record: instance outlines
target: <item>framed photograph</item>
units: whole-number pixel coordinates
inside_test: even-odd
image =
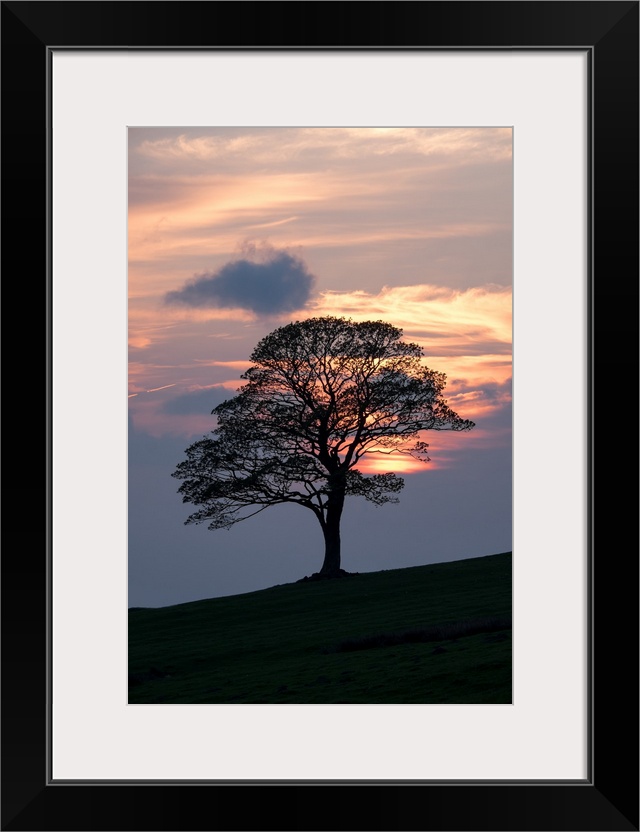
[[[129,704],[430,705],[512,703],[512,407],[513,130],[509,127],[128,127],[129,428],[128,441]],[[201,635],[204,643],[185,645],[185,629]],[[158,650],[159,627],[165,632],[164,649]]]
[[[595,427],[610,432],[636,356],[638,281],[638,3],[48,3],[3,2],[5,266],[44,280],[39,312],[46,325],[46,443],[36,447],[45,467],[46,528],[33,530],[33,475],[20,465],[3,568],[3,829],[638,829],[637,539],[635,494],[620,472],[620,455],[595,447]],[[234,689],[210,667],[204,688],[173,680],[162,650],[181,622],[149,622],[142,665],[126,669],[137,606],[187,611],[188,602],[294,583],[288,556],[271,550],[256,517],[250,535],[232,544],[233,509],[261,508],[274,489],[250,460],[264,462],[264,438],[238,408],[274,414],[256,392],[271,381],[250,373],[240,395],[231,400],[249,356],[268,367],[289,320],[299,329],[362,324],[384,318],[444,362],[449,396],[432,428],[448,430],[408,448],[386,434],[366,446],[384,460],[349,476],[348,493],[384,501],[401,487],[383,464],[390,449],[435,456],[438,441],[454,470],[458,440],[476,437],[475,465],[433,490],[458,495],[466,510],[447,516],[444,497],[411,492],[402,529],[386,528],[381,553],[429,534],[428,502],[438,507],[431,534],[452,547],[444,557],[414,563],[471,564],[473,556],[513,553],[513,654],[510,697],[480,694],[480,663],[471,666],[477,693],[412,699],[405,692],[354,696],[355,662],[345,658],[340,693],[301,695],[278,670],[267,684],[248,663]],[[224,506],[183,466],[184,494],[216,531],[202,529],[198,553],[169,530],[183,507],[162,502],[156,472],[159,457],[191,443],[215,408],[220,438],[241,448],[226,476]],[[336,481],[316,487],[318,470],[288,462],[287,499],[303,485],[324,531],[325,563],[305,562],[303,573],[390,570],[395,559],[370,560],[376,528],[366,511],[357,515],[363,560],[337,563],[322,495],[335,499]],[[208,549],[219,534],[239,567],[215,567]],[[499,441],[510,429],[509,372],[513,356],[513,459],[506,461]],[[307,531],[281,513],[268,529],[302,539]],[[430,304],[429,324],[411,319],[417,293]],[[251,484],[231,507],[227,498],[240,470]],[[280,409],[267,434],[270,450],[285,433]],[[259,542],[274,572],[246,556]],[[340,428],[335,465],[345,462],[347,433]],[[482,643],[502,649],[505,622]],[[38,230],[40,246],[22,244],[24,229]],[[215,347],[211,361],[194,344],[206,337]],[[316,689],[337,681],[313,667]],[[493,388],[480,372],[493,355]],[[474,407],[481,408],[487,429],[476,432]],[[187,460],[218,451],[198,444]],[[446,314],[456,300],[455,337]],[[198,646],[204,664],[220,660]],[[327,645],[332,662],[344,643]],[[377,519],[394,507],[371,507]],[[429,426],[408,425],[407,437]],[[619,756],[621,737],[632,753]]]

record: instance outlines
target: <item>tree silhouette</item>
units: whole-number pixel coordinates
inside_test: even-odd
[[[359,495],[377,505],[396,501],[405,481],[392,473],[365,475],[356,466],[367,455],[407,455],[428,462],[427,443],[420,438],[423,430],[471,430],[475,423],[459,418],[442,397],[446,376],[427,368],[422,361],[423,350],[416,344],[402,341],[402,330],[382,321],[354,322],[346,318],[318,317],[280,327],[260,341],[249,358],[254,365],[240,377],[246,382],[234,397],[213,408],[218,423],[212,434],[186,448],[186,460],[178,464],[173,476],[184,481],[179,490],[184,502],[200,507],[184,523],[209,522],[209,529],[227,528],[276,504],[297,503],[315,513],[324,534],[325,552],[320,578],[340,575],[340,523],[346,496]]]

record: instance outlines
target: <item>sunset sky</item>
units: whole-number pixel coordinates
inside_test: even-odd
[[[405,338],[423,346],[426,366],[447,374],[446,400],[461,417],[477,423],[471,433],[427,432],[431,463],[385,457],[365,470],[392,470],[406,478],[399,504],[376,507],[355,496],[347,499],[342,527],[343,568],[357,573],[492,554],[511,550],[512,194],[512,131],[508,128],[129,128],[129,606],[158,606],[249,591],[296,580],[321,568],[323,550],[322,530],[312,513],[297,506],[277,506],[224,532],[183,524],[193,507],[182,503],[171,474],[187,446],[214,428],[212,408],[235,393],[254,345],[270,331],[293,320],[324,315],[346,316],[355,320],[383,320],[403,329]]]

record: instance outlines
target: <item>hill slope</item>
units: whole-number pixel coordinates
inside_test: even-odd
[[[510,703],[512,682],[511,636],[512,573],[510,552],[479,558],[351,576],[340,580],[288,584],[241,595],[206,600],[157,609],[129,610],[129,703],[349,703],[358,704],[391,703]]]

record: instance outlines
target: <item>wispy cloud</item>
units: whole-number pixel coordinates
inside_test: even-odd
[[[130,130],[129,240],[132,265],[148,259],[184,258],[229,255],[237,239],[249,235],[256,229],[268,229],[281,247],[301,244],[318,250],[328,245],[352,246],[397,239],[458,239],[466,231],[473,238],[496,234],[511,227],[511,130],[507,128],[329,128],[152,130],[143,128]]]
[[[286,163],[293,167],[303,164],[316,164],[319,160],[329,157],[347,160],[366,156],[415,155],[446,158],[463,154],[470,164],[477,159],[503,158],[511,154],[511,130],[507,128],[418,128],[408,127],[358,128],[284,128],[279,131],[278,142],[273,143],[271,130],[246,131],[241,134],[231,128],[183,131],[155,138],[150,131],[139,130],[135,152],[141,156],[169,164],[173,163],[225,161],[253,167]]]
[[[297,216],[293,216],[287,218],[263,223],[259,223],[247,226],[249,228],[261,228],[259,229],[281,226],[295,221],[299,218]]]

